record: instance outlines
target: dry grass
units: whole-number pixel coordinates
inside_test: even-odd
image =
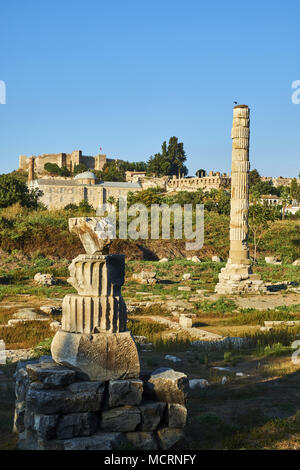
[[[0,338],[4,341],[6,345],[6,349],[20,349],[33,348],[44,339],[52,335],[48,322],[31,321],[24,324],[19,324],[15,326],[11,327],[6,327],[0,326]]]

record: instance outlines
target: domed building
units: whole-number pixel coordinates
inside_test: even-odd
[[[91,171],[85,171],[85,172],[77,174],[74,178],[74,180],[78,181],[79,184],[83,184],[87,185],[96,184],[96,178],[95,174]]]
[[[100,181],[92,171],[88,170],[78,174],[72,178],[65,177],[39,178],[35,179],[34,163],[34,158],[30,162],[28,188],[41,190],[43,194],[39,200],[49,209],[60,209],[70,204],[78,204],[83,201],[88,202],[95,210],[112,196],[116,201],[121,197],[127,196],[128,192],[133,192],[142,190],[142,185],[138,182],[118,182]]]

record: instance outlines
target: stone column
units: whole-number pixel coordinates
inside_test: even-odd
[[[52,357],[57,363],[72,367],[80,371],[90,380],[113,380],[128,378],[135,378],[139,376],[140,368],[138,353],[134,340],[126,325],[127,319],[126,306],[121,293],[121,287],[124,283],[125,271],[125,257],[121,255],[106,255],[101,253],[107,244],[100,236],[106,233],[103,218],[92,217],[94,218],[85,218],[69,219],[70,230],[78,234],[87,252],[74,259],[69,267],[70,275],[68,282],[77,290],[77,294],[66,295],[63,300],[62,329],[56,333],[51,346]]]
[[[247,105],[239,105],[234,107],[233,114],[232,141],[232,166],[231,189],[230,233],[230,249],[229,258],[226,267],[222,269],[219,275],[219,282],[216,286],[215,291],[222,294],[231,293],[239,293],[251,291],[265,290],[263,283],[258,275],[252,275],[248,244],[248,234],[249,230],[248,223],[249,201],[249,171],[250,169],[249,156],[250,122],[249,115],[250,111]]]
[[[30,157],[29,159],[28,174],[28,184],[30,184],[34,179],[34,159],[35,161],[34,157]]]

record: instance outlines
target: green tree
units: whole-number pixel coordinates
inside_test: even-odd
[[[44,166],[44,170],[52,174],[59,175],[60,173],[60,168],[57,164],[48,162]]]
[[[129,192],[127,196],[127,201],[128,207],[136,203],[141,203],[145,205],[146,207],[150,207],[153,204],[160,204],[162,201],[162,191],[164,191],[160,188],[149,188],[147,189],[142,191],[138,191],[134,193],[133,192]]]
[[[57,164],[48,162],[44,166],[44,170],[48,172],[53,175],[65,176],[67,177],[71,176],[70,170],[65,166],[61,167],[60,168]]]
[[[273,221],[278,217],[276,209],[267,205],[259,204],[254,204],[249,207],[249,219],[248,217],[249,225],[249,231],[253,238],[254,252],[254,263],[257,259],[257,250],[260,243],[264,234],[268,228],[271,221]]]
[[[178,138],[174,136],[169,139],[168,146],[165,140],[163,143],[161,153],[158,153],[153,156],[151,156],[147,163],[147,173],[149,174],[153,173],[157,176],[172,175],[176,175],[179,177],[183,175],[187,175],[188,171],[185,165],[186,157],[184,149],[184,145],[182,142],[178,142]]]
[[[105,164],[102,170],[103,171],[96,171],[95,173],[97,177],[98,178],[103,181],[119,181],[123,182],[126,180],[125,175],[125,171],[120,164],[120,162],[113,161]]]
[[[291,183],[290,190],[290,194],[292,199],[297,200],[295,201],[300,202],[300,185],[298,185],[297,180],[298,179],[294,178]]]
[[[198,178],[205,177],[206,175],[206,170],[202,169],[200,169],[196,171],[196,175]]]
[[[256,184],[261,182],[261,177],[257,169],[254,169],[249,172],[249,185],[250,187],[256,185]]]
[[[18,179],[11,175],[2,174],[4,175],[0,175],[0,207],[2,208],[7,207],[18,202],[24,207],[35,209],[39,208],[38,207],[38,200],[43,195],[42,191],[36,189],[30,190],[24,182]]]
[[[280,193],[281,200],[282,206],[282,220],[286,219],[285,218],[285,214],[287,205],[291,202],[290,189],[291,188],[285,187],[284,186]]]
[[[74,166],[73,174],[75,175],[83,172],[84,172],[88,170],[88,168],[84,163],[80,163]]]
[[[94,211],[93,207],[85,200],[83,200],[79,203],[78,208],[79,210],[86,213],[89,213]]]

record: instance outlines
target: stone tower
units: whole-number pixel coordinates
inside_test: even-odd
[[[249,157],[250,121],[249,117],[250,111],[247,105],[239,105],[234,107],[233,116],[232,139],[232,166],[231,189],[230,233],[230,249],[229,258],[226,267],[222,269],[219,275],[219,282],[216,286],[215,291],[221,294],[243,293],[244,292],[265,290],[264,284],[259,275],[252,274],[251,264],[249,255],[248,240],[249,184],[249,172],[250,168]]]
[[[34,157],[30,157],[29,161],[28,172],[28,184],[30,184],[34,179],[34,167],[35,161]]]

